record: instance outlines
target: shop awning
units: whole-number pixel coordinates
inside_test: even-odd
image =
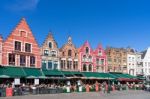
[[[45,75],[42,74],[42,71],[39,70],[41,69],[33,68],[25,68],[24,66],[23,70],[26,75],[26,78],[38,78]]]
[[[62,74],[66,77],[74,77],[74,73],[73,75],[71,71],[61,71]]]
[[[115,78],[107,73],[105,73],[91,72],[83,72],[84,76],[90,79],[113,79]]]
[[[118,81],[137,81],[137,77],[127,74],[120,73],[116,73],[112,72],[114,73],[110,73],[110,75],[114,76]]]
[[[2,78],[6,78],[4,77],[9,78],[17,78],[18,77],[19,78],[27,76],[26,75],[23,70],[23,69],[19,67],[15,67],[5,66],[6,67],[2,66],[4,67],[0,67],[0,75]]]
[[[50,77],[64,77],[63,73],[61,71],[55,70],[42,70],[45,76]]]

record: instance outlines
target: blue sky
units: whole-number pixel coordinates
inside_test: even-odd
[[[4,39],[8,36],[15,27],[22,17],[25,17],[34,35],[38,41],[39,45],[41,45],[46,37],[49,31],[53,32],[53,36],[54,36],[60,48],[67,40],[68,36],[71,36],[75,45],[78,47],[82,45],[87,39],[93,48],[97,47],[98,43],[102,44],[105,49],[106,46],[121,47],[125,47],[129,46],[138,50],[141,51],[147,48],[150,44],[150,1],[146,0],[0,0],[0,32]]]

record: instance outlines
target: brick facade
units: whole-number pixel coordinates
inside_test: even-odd
[[[128,53],[127,49],[123,48],[119,48],[107,47],[105,51],[107,55],[108,65],[108,71],[113,72],[122,72],[127,73],[127,53]]]
[[[41,62],[40,49],[37,42],[36,41],[33,35],[31,30],[28,25],[25,19],[23,17],[21,20],[15,28],[10,34],[7,38],[3,43],[2,52],[2,65],[7,66],[18,66],[31,67],[40,68],[41,66]]]

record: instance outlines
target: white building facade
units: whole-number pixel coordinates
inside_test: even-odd
[[[128,74],[136,76],[137,75],[141,75],[143,73],[142,70],[141,56],[141,53],[133,52],[132,53],[128,53],[127,56],[127,70]]]
[[[144,76],[146,76],[150,75],[150,47],[145,51],[144,51],[142,55],[142,59],[143,71]]]

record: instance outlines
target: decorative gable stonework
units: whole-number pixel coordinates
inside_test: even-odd
[[[82,45],[84,46],[82,46],[78,49],[79,57],[79,64],[80,68],[79,66],[80,71],[84,71],[89,72],[87,71],[93,72],[94,71],[93,62],[93,51],[88,41],[87,41]]]
[[[38,44],[35,39],[25,19],[23,18],[22,18],[18,25],[15,28],[3,43],[2,63],[3,65],[18,66],[31,67],[40,68],[41,64],[40,48],[39,48]]]
[[[51,33],[49,33],[41,48],[42,62],[42,68],[45,69],[60,69],[59,64],[59,50],[56,42],[53,37]]]
[[[72,40],[70,36],[68,39],[68,42],[64,45],[63,46],[60,50],[60,64],[61,70],[67,70],[74,71],[78,71],[78,52],[76,48],[72,42]]]

